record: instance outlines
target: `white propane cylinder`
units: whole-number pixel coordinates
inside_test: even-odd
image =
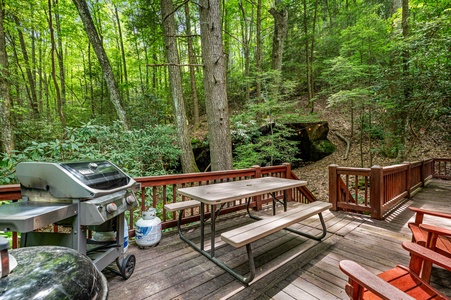
[[[147,211],[143,212],[142,218],[139,219],[136,224],[135,239],[136,243],[141,247],[152,246],[158,244],[161,238],[161,221],[156,215],[156,208],[151,208]]]

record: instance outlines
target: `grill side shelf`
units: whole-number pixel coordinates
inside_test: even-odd
[[[33,202],[23,201],[0,206],[0,230],[3,231],[29,232],[68,218],[77,215],[78,204],[73,204],[49,202]]]

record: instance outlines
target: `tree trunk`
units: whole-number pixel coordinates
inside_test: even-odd
[[[261,65],[262,50],[261,31],[261,0],[257,0],[257,9],[256,32],[256,93],[257,103],[261,103],[261,74],[262,70]],[[261,119],[261,113],[258,113],[257,117],[257,121]]]
[[[136,34],[136,30],[134,30],[134,35],[135,35],[133,39],[134,39],[133,43],[135,48],[136,58],[137,56],[138,70],[139,73],[140,89],[143,96],[146,92],[146,88],[144,84],[143,77],[142,66],[142,62],[139,49],[138,42],[139,37]]]
[[[311,37],[311,41],[310,52],[308,56],[308,70],[307,75],[308,73],[308,97],[309,101],[311,104],[311,113],[315,112],[314,111],[314,100],[313,102],[314,94],[314,87],[313,66],[314,47],[315,45],[315,31],[317,15],[318,5],[318,0],[316,0],[315,3],[312,28]]]
[[[114,76],[109,60],[104,49],[100,38],[94,25],[89,9],[85,0],[73,0],[82,21],[89,40],[92,45],[98,59],[103,72],[103,76],[107,85],[110,94],[110,98],[114,106],[119,119],[125,129],[129,130],[129,126],[125,111],[121,104],[121,98],[117,83]]]
[[[89,97],[91,101],[91,117],[94,118],[95,118],[96,114],[95,110],[94,91],[94,87],[93,78],[92,74],[93,74],[92,66],[91,53],[91,45],[89,42],[88,46],[87,57],[88,62],[89,81],[89,91],[90,89]]]
[[[181,159],[182,169],[184,173],[191,173],[199,171],[196,164],[192,148],[190,136],[187,126],[187,122],[183,94],[181,75],[179,63],[177,43],[175,36],[176,36],[176,26],[174,16],[174,10],[172,0],[161,0],[161,6],[163,30],[165,43],[167,60],[169,64],[168,68],[171,94],[172,102],[174,110],[176,130],[177,130],[179,146],[182,150]]]
[[[404,51],[395,58],[396,60],[401,59],[402,61],[401,68],[396,70],[390,78],[390,80],[397,81],[401,78],[402,85],[393,84],[389,89],[389,93],[394,97],[398,97],[396,106],[395,106],[386,111],[390,117],[386,119],[384,134],[384,144],[383,146],[384,154],[391,158],[396,158],[400,161],[404,161],[404,152],[400,151],[404,143],[404,138],[407,115],[406,104],[407,106],[410,97],[409,76],[409,55],[408,51]],[[407,39],[409,32],[408,22],[409,10],[408,0],[396,0],[392,2],[392,8],[393,10],[401,5],[402,11],[401,29],[404,39]]]
[[[59,72],[61,88],[61,101],[63,108],[66,104],[66,89],[65,74],[63,48],[62,40],[61,21],[60,17],[58,0],[55,0],[55,19],[57,34],[57,41],[58,49],[56,49],[57,59],[58,57]]]
[[[275,7],[271,8],[269,11],[274,18],[274,31],[272,47],[272,69],[274,70],[281,71],[282,67],[283,52],[284,46],[284,41],[287,33],[288,27],[288,10],[282,5],[280,0],[275,0]]]
[[[113,4],[114,8],[115,15],[118,28],[120,47],[123,66],[123,70],[125,86],[127,101],[128,104],[130,101],[130,96],[128,80],[127,68],[125,52],[123,40],[122,30],[118,11],[117,6],[116,4]]]
[[[30,94],[29,95],[30,99],[29,100],[32,111],[34,117],[38,117],[39,113],[37,100],[35,82],[31,71],[31,67],[27,49],[21,28],[23,28],[19,20],[16,15],[13,15],[17,27],[18,37],[19,35],[19,40],[25,64],[27,78],[29,86],[29,90]]]
[[[306,76],[308,91],[307,98],[308,96],[308,105],[311,105],[311,101],[310,94],[311,96],[310,89],[311,86],[310,82],[309,69],[309,63],[310,59],[309,58],[310,54],[309,50],[308,25],[307,0],[303,0],[303,9],[304,7],[303,14],[303,20],[304,38],[304,42],[305,62],[305,68]]]
[[[48,4],[49,14],[48,22],[50,31],[51,43],[51,73],[55,88],[56,93],[57,107],[57,111],[63,128],[67,127],[66,126],[66,123],[64,114],[62,108],[62,104],[60,91],[58,81],[56,77],[56,69],[55,56],[56,48],[54,34],[52,14],[52,0],[48,0]]]
[[[226,34],[224,37],[223,45],[224,49],[223,48],[226,57],[225,60],[225,66],[226,72],[228,72],[229,64],[229,60],[231,56],[230,54],[231,48],[230,34]],[[228,10],[226,8],[226,4],[227,0],[222,0],[222,21],[224,32],[229,33],[230,31],[230,21],[228,16],[229,14]]]
[[[199,116],[199,105],[198,100],[197,87],[195,73],[195,69],[194,65],[197,63],[195,57],[192,40],[191,25],[190,19],[189,4],[188,2],[185,2],[185,11],[186,27],[187,41],[188,53],[190,77],[192,93],[193,105],[193,122],[194,128],[198,127],[200,123]]]
[[[6,42],[4,29],[3,25],[4,21],[4,7],[3,0],[0,0],[0,96],[2,100],[0,103],[0,108],[1,146],[2,144],[1,150],[9,155],[11,154],[15,147],[14,142],[13,131],[13,127],[11,123],[11,118],[10,109],[11,101],[9,91],[9,82],[8,61],[6,49]]]
[[[232,150],[228,109],[226,85],[226,79],[225,58],[222,41],[222,32],[220,16],[220,5],[219,0],[199,0],[202,55],[204,66],[204,81],[205,97],[208,127],[208,134],[210,146],[210,154],[212,171],[232,169]]]
[[[242,27],[242,41],[244,57],[244,66],[245,64],[244,71],[245,89],[245,103],[248,103],[250,99],[250,86],[249,82],[250,72],[250,52],[249,45],[251,38],[251,31],[249,23],[252,25],[252,20],[249,22],[243,5],[242,0],[239,0],[239,7],[241,12],[242,20],[240,23],[242,24],[241,29]]]
[[[404,109],[408,104],[411,101],[410,98],[412,94],[412,87],[410,83],[409,65],[410,59],[410,53],[406,48],[402,53],[402,62],[403,70],[402,68],[403,80],[403,99],[401,107],[400,114],[401,126],[398,131],[401,145],[404,146],[406,142],[405,139],[406,128],[408,123],[408,118],[407,109]],[[407,40],[409,36],[409,0],[402,0],[402,32],[404,40]],[[398,160],[403,162],[406,158],[406,153],[404,149],[406,147],[401,147],[401,151],[399,151],[398,156]]]

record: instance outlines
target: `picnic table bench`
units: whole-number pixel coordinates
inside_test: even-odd
[[[179,211],[178,228],[179,236],[194,249],[215,263],[247,286],[255,278],[255,267],[251,244],[256,241],[276,232],[284,229],[300,235],[320,241],[326,234],[326,227],[321,213],[333,206],[329,203],[320,201],[303,204],[294,209],[286,210],[287,190],[305,185],[305,181],[294,180],[282,178],[265,177],[263,178],[253,179],[179,189],[179,193],[195,200],[166,204],[165,209],[169,211]],[[233,270],[215,257],[215,233],[216,205],[244,198],[248,199],[248,214],[257,221],[221,234],[221,239],[235,248],[246,246],[250,274],[246,277]],[[271,193],[274,202],[278,201],[273,193],[278,191],[284,191],[284,212],[276,214],[274,209],[273,215],[262,218],[252,215],[249,210],[249,204],[253,196]],[[201,221],[201,238],[199,246],[184,236],[180,226],[183,210],[200,206]],[[289,228],[293,224],[297,223],[318,214],[322,227],[322,233],[317,236],[312,235]],[[209,252],[204,249],[204,222],[205,204],[211,205],[211,247]]]

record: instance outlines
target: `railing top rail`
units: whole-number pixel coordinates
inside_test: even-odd
[[[216,171],[201,173],[191,173],[179,174],[167,175],[144,177],[140,177],[134,178],[137,182],[141,183],[143,187],[150,186],[155,186],[171,184],[179,184],[222,179],[241,177],[252,177],[256,175],[256,168],[251,168],[249,169],[230,170],[220,171]],[[267,174],[287,171],[287,167],[282,165],[283,166],[275,166],[260,168],[262,174]]]
[[[255,171],[249,170],[243,170],[235,171],[232,170],[228,171],[217,171],[205,173],[191,173],[168,175],[155,176],[143,177],[139,177],[133,178],[144,186],[148,186],[150,185],[154,186],[170,184],[178,184],[194,182],[209,180],[230,178],[242,176],[253,176],[255,173]]]
[[[365,176],[369,176],[371,172],[371,169],[369,168],[337,168],[337,174],[344,175],[352,175]]]
[[[439,161],[451,162],[451,158],[434,158],[430,160]]]
[[[399,170],[406,170],[408,168],[409,164],[407,163],[401,163],[403,164],[399,164],[387,166],[382,167],[382,168],[384,171]]]

